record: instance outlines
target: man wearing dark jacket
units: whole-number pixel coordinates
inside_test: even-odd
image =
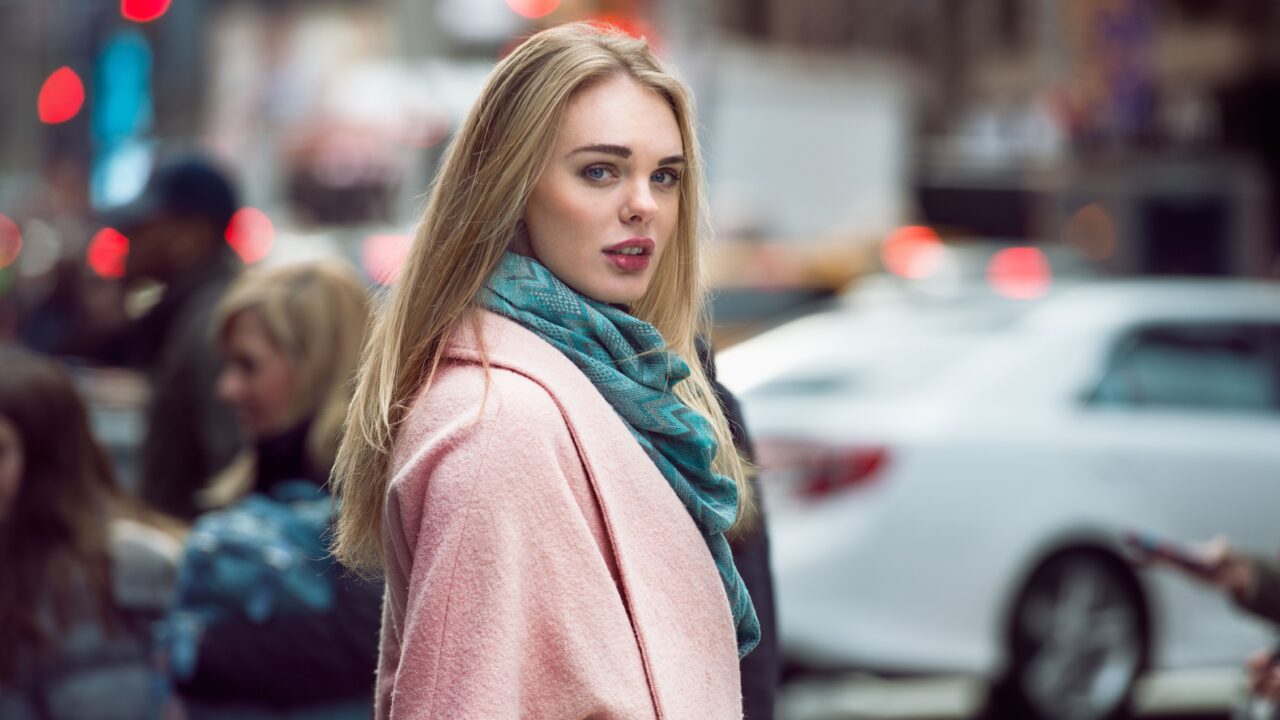
[[[164,285],[159,301],[113,340],[103,361],[144,369],[152,379],[152,396],[148,412],[148,429],[142,452],[140,496],[156,509],[187,520],[198,514],[195,493],[234,456],[242,443],[233,413],[213,396],[220,363],[210,330],[211,314],[241,264],[225,241],[226,228],[237,207],[236,195],[227,177],[208,161],[198,157],[187,157],[158,166],[138,199],[110,213],[107,221],[131,241],[125,269],[127,283],[148,280]]]

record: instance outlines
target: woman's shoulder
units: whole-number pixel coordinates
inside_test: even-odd
[[[562,490],[563,478],[580,467],[572,433],[552,394],[537,381],[510,370],[496,367],[484,368],[443,367],[430,391],[420,396],[397,436],[391,471],[391,513],[408,526],[419,526],[426,507],[433,518],[461,518],[468,499],[479,492],[505,498],[503,505],[508,510],[528,505],[520,500]]]
[[[516,370],[492,365],[488,367],[470,363],[448,363],[442,366],[431,384],[417,399],[410,410],[405,429],[410,436],[449,428],[466,429],[469,435],[480,435],[515,427],[536,427],[543,431],[556,431],[564,426],[562,414],[554,391],[538,380]]]
[[[561,455],[573,446],[574,429],[614,414],[585,376],[559,351],[528,330],[494,313],[483,313],[478,328],[466,322],[455,335],[433,379],[417,394],[397,435],[393,467],[400,468],[427,455],[458,452],[470,453],[485,449],[505,452],[518,457],[552,450]]]

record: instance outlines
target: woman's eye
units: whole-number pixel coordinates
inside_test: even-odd
[[[680,181],[680,176],[676,171],[664,169],[656,172],[652,175],[652,180],[665,187],[670,187],[675,185]]]
[[[599,181],[607,179],[610,175],[609,167],[596,165],[598,166],[590,166],[583,171],[583,176],[590,180]]]

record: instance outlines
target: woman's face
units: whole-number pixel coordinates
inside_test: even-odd
[[[222,349],[224,358],[223,367],[217,383],[218,397],[236,410],[243,428],[254,438],[268,437],[288,429],[288,412],[293,392],[294,376],[293,366],[289,358],[273,342],[262,320],[253,311],[245,311],[234,316],[229,323]]]
[[[682,137],[673,111],[665,100],[628,77],[618,76],[589,86],[577,92],[569,102],[549,162],[534,187],[523,217],[529,233],[529,249],[535,258],[576,291],[598,301],[617,304],[633,304],[644,295],[662,255],[670,243],[677,224],[680,176],[684,169]]]
[[[15,424],[6,417],[0,415],[0,522],[3,522],[8,515],[19,490],[24,464],[23,450],[19,433]]]

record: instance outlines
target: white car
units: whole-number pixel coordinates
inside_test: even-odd
[[[1153,281],[1081,284],[989,325],[957,322],[944,311],[860,319],[839,312],[794,323],[724,352],[719,360],[721,378],[739,395],[759,452],[772,541],[780,635],[785,654],[809,664],[891,671],[977,674],[993,680],[995,701],[1028,718],[1105,718],[1123,710],[1138,675],[1148,668],[1239,665],[1250,652],[1272,644],[1267,627],[1237,612],[1224,598],[1165,569],[1134,570],[1121,538],[1132,529],[1183,542],[1226,534],[1239,549],[1273,557],[1280,537],[1280,288],[1263,282]]]

